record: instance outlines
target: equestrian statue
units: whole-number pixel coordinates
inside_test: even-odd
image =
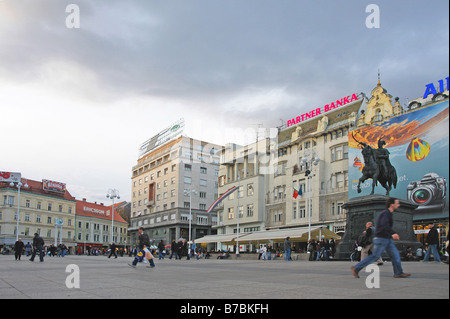
[[[378,186],[378,181],[386,191],[387,196],[392,189],[392,185],[395,189],[397,185],[397,172],[390,162],[389,157],[389,151],[384,148],[385,142],[382,136],[378,141],[378,149],[374,149],[366,143],[358,141],[352,132],[353,139],[362,147],[362,153],[364,160],[364,166],[362,170],[362,175],[359,179],[357,189],[358,193],[361,193],[361,189],[360,185],[368,179],[372,177],[372,191],[370,195],[374,195],[375,186]]]

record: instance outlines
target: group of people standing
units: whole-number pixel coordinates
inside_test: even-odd
[[[64,257],[68,252],[67,246],[65,244],[61,243],[56,246],[52,244],[46,248],[44,241],[41,236],[37,233],[35,233],[33,239],[32,244],[28,243],[25,245],[20,237],[14,244],[15,260],[21,260],[21,256],[25,253],[27,257],[31,255],[30,261],[33,261],[38,251],[40,255],[40,261],[43,261],[45,255],[51,256]]]
[[[181,261],[182,257],[186,257],[187,260],[190,260],[190,256],[193,250],[195,254],[196,246],[195,242],[192,244],[191,251],[189,251],[189,246],[186,239],[182,239],[177,242],[174,239],[171,244],[171,253],[168,259],[172,259],[173,256],[175,256],[175,260],[179,259]]]
[[[323,239],[320,241],[316,241],[315,239],[311,239],[308,243],[307,247],[307,251],[309,254],[309,261],[318,261],[322,258],[324,260],[330,260],[330,257],[334,258],[336,244],[335,243],[334,239],[328,240]]]
[[[15,252],[15,259],[16,261],[21,260],[21,257],[24,252],[28,258],[31,254],[31,258],[29,260],[33,262],[37,253],[39,252],[40,257],[40,261],[43,262],[45,253],[44,246],[44,240],[38,235],[40,234],[35,233],[33,238],[32,245],[29,242],[25,245],[21,239],[22,238],[18,238],[18,239],[15,243],[13,248]]]

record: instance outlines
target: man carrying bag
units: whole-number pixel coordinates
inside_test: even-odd
[[[138,262],[142,262],[145,258],[149,261],[150,265],[151,268],[155,267],[152,254],[151,253],[148,248],[150,245],[149,240],[150,242],[148,235],[144,232],[144,228],[140,227],[138,231],[139,235],[138,239],[139,251],[136,256],[132,263],[133,264],[127,264],[132,267],[136,267],[136,266]]]

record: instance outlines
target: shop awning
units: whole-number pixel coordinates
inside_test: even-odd
[[[252,242],[254,243],[267,241],[278,242],[283,242],[289,236],[291,241],[300,242],[308,242],[309,227],[302,227],[300,228],[291,228],[267,230],[250,233],[243,233],[239,235],[239,244],[244,244]],[[215,243],[219,242],[223,244],[236,244],[237,234],[233,233],[234,234],[227,234],[209,235],[195,240],[195,243],[201,244],[206,243]],[[316,240],[327,239],[333,239],[338,240],[342,238],[325,227],[316,227],[311,229],[311,238]]]
[[[236,238],[238,237],[237,234],[233,233],[234,234],[228,234],[208,235],[198,239],[195,239],[195,243],[201,244],[204,243],[215,243],[219,242],[225,244],[230,243],[230,244],[234,243]],[[247,234],[249,234],[247,233],[245,234],[241,234],[240,233],[239,238],[241,238]]]
[[[295,228],[277,229],[261,231],[252,233],[239,238],[239,244],[243,243],[263,241],[283,242],[289,236],[291,241],[302,242],[308,242],[309,227],[303,227],[301,228]],[[340,239],[341,237],[328,229],[324,227],[317,227],[311,229],[311,238],[316,240],[325,239]]]

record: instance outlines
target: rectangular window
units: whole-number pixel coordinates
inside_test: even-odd
[[[253,184],[248,184],[247,187],[247,196],[252,196],[254,195],[254,191]]]
[[[243,218],[243,206],[239,206],[238,209],[239,218]]]
[[[342,202],[338,202],[337,205],[337,215],[339,215],[343,214],[343,204]]]
[[[235,208],[231,207],[229,208],[228,209],[228,218],[229,220],[234,219],[234,209]]]
[[[252,217],[254,213],[254,204],[251,204],[247,205],[247,217]]]

